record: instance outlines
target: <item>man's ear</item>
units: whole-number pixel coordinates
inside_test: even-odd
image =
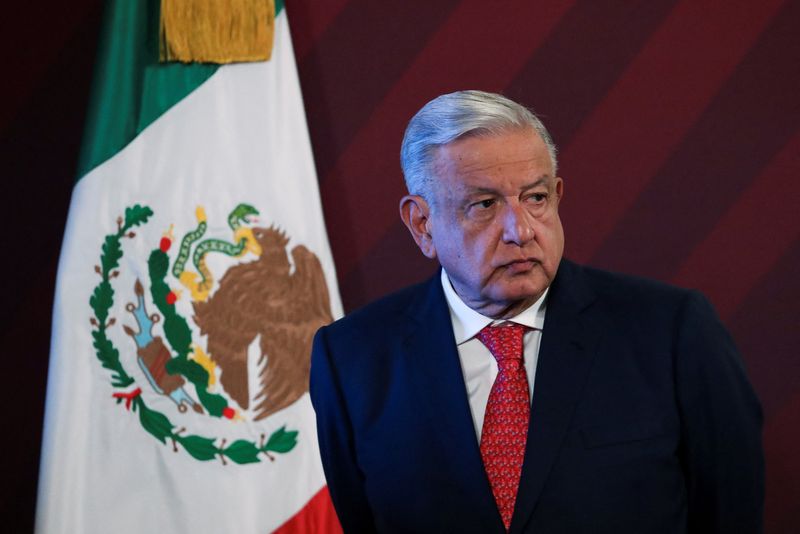
[[[416,243],[424,255],[433,260],[437,257],[435,248],[430,230],[430,206],[424,198],[418,195],[406,195],[401,199],[399,207],[400,215],[403,222],[409,230]]]
[[[564,180],[560,177],[556,177],[555,186],[555,192],[559,205],[564,195]]]

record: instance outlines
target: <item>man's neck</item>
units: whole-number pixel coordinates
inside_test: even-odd
[[[470,307],[455,291],[446,272],[442,270],[440,280],[451,313],[451,317],[457,344],[465,341],[475,335],[479,330],[497,320],[511,320],[529,327],[539,329],[543,328],[547,291],[537,300],[517,313],[506,317],[492,317]]]

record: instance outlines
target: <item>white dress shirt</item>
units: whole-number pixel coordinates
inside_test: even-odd
[[[524,364],[528,381],[530,398],[533,399],[534,380],[546,308],[545,302],[548,290],[531,306],[516,316],[506,320],[495,320],[485,316],[468,307],[453,289],[447,273],[442,268],[441,281],[449,308],[451,320],[477,439],[480,440],[486,406],[491,388],[498,373],[497,362],[488,349],[475,335],[488,325],[509,322],[520,324],[530,328],[523,338],[524,348]]]

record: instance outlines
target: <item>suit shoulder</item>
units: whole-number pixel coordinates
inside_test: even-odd
[[[567,262],[565,266],[565,282],[578,284],[585,288],[585,294],[594,295],[609,317],[617,317],[633,323],[648,323],[656,321],[663,325],[673,324],[686,314],[687,310],[699,307],[709,310],[714,309],[701,293],[695,290],[682,288],[663,282],[638,276],[614,272]]]
[[[425,294],[433,281],[428,281],[406,287],[363,306],[351,312],[324,328],[327,334],[334,337],[343,336],[350,337],[355,332],[371,332],[378,331],[385,332],[404,320],[413,304]]]
[[[592,288],[601,296],[612,301],[627,302],[639,302],[645,304],[672,305],[680,305],[693,296],[700,296],[697,291],[683,288],[660,281],[643,277],[609,271],[585,266],[579,268],[583,270],[585,276]]]
[[[594,297],[589,300],[610,328],[624,332],[627,337],[642,346],[652,346],[671,347],[682,334],[697,329],[704,331],[722,332],[724,328],[711,303],[697,290],[682,288],[656,280],[571,264],[565,280],[584,285]]]

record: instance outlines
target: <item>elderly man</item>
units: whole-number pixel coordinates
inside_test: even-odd
[[[423,254],[440,262],[442,269],[433,279],[384,298],[317,332],[311,366],[311,397],[317,413],[319,441],[330,492],[345,532],[562,533],[760,533],[763,497],[763,463],[760,408],[733,343],[706,300],[696,292],[579,266],[563,258],[564,236],[558,212],[565,184],[556,174],[556,149],[544,125],[529,110],[499,95],[471,90],[440,96],[424,106],[409,122],[400,156],[409,194],[400,201],[400,215]]]

